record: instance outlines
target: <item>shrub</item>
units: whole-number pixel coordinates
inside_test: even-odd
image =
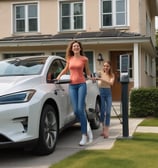
[[[145,117],[149,116],[158,117],[158,89],[156,88],[141,88],[137,89],[133,89],[130,94],[130,113],[131,117]]]

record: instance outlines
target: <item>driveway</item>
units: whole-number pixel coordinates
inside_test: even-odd
[[[36,156],[32,155],[28,152],[16,148],[12,149],[0,149],[0,168],[47,168],[52,164],[57,162],[65,158],[66,157],[71,155],[79,151],[84,149],[86,147],[80,147],[78,144],[80,140],[81,137],[80,132],[80,128],[77,124],[69,128],[62,133],[60,134],[58,142],[55,150],[54,153],[51,154],[46,156]],[[95,130],[94,133],[94,138],[97,138],[99,134],[99,130]]]
[[[52,154],[45,156],[35,156],[25,151],[18,149],[6,149],[0,150],[0,168],[47,168],[54,163],[58,162],[63,159],[81,150],[85,149],[85,147],[80,147],[78,144],[80,140],[81,136],[80,130],[80,126],[77,124],[69,128],[62,133],[61,133],[55,150]],[[110,132],[111,136],[117,136],[121,134],[122,127],[119,120],[117,119],[112,119],[111,121],[111,125]],[[100,137],[100,133],[102,128],[100,127],[99,129],[95,130],[93,130],[94,138],[94,142],[90,145],[87,147],[89,148],[93,147],[95,143],[99,140],[100,140],[105,143],[106,140]],[[108,139],[112,139],[114,138],[110,138]]]

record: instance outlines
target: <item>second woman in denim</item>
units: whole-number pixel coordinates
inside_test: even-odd
[[[69,91],[73,109],[75,114],[81,125],[81,128],[82,138],[79,144],[80,145],[85,145],[88,141],[89,139],[89,142],[92,142],[93,137],[92,132],[90,128],[88,121],[87,123],[87,118],[85,110],[85,100],[87,92],[86,80],[83,73],[84,69],[85,69],[87,77],[90,79],[91,79],[91,74],[90,72],[88,59],[83,53],[83,49],[81,43],[77,41],[72,41],[68,46],[66,52],[66,60],[67,62],[65,67],[58,76],[57,79],[61,79],[60,78],[63,74],[67,73],[68,69],[70,72],[70,76],[71,82],[69,86]]]
[[[114,74],[112,73],[111,64],[109,61],[105,61],[103,65],[103,69],[98,73],[98,79],[97,77],[99,89],[100,90],[101,102],[101,113],[100,120],[102,124],[103,128],[101,135],[105,137],[103,138],[108,138],[109,134],[110,119],[111,115],[112,98],[111,87],[113,85],[115,78]]]

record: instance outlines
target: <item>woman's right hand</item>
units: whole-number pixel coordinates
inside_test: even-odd
[[[101,80],[101,78],[99,77],[95,77],[95,80]]]
[[[60,76],[59,74],[56,78],[56,80],[60,80]]]

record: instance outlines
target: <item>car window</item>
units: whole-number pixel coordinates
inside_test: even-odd
[[[56,78],[60,73],[63,69],[64,67],[64,66],[59,59],[55,60],[54,60],[51,65],[48,71],[47,76],[47,80],[48,82],[54,79],[56,79]]]
[[[62,60],[60,60],[63,67],[63,69],[66,65],[66,61]],[[68,70],[67,74],[70,74]]]
[[[2,61],[0,63],[0,76],[12,76],[29,75],[35,75],[40,74],[42,70],[45,63],[46,58],[33,58],[23,59],[19,58],[17,59],[18,58],[10,60]]]
[[[63,68],[66,66],[66,61],[62,60],[60,60],[61,63]]]

